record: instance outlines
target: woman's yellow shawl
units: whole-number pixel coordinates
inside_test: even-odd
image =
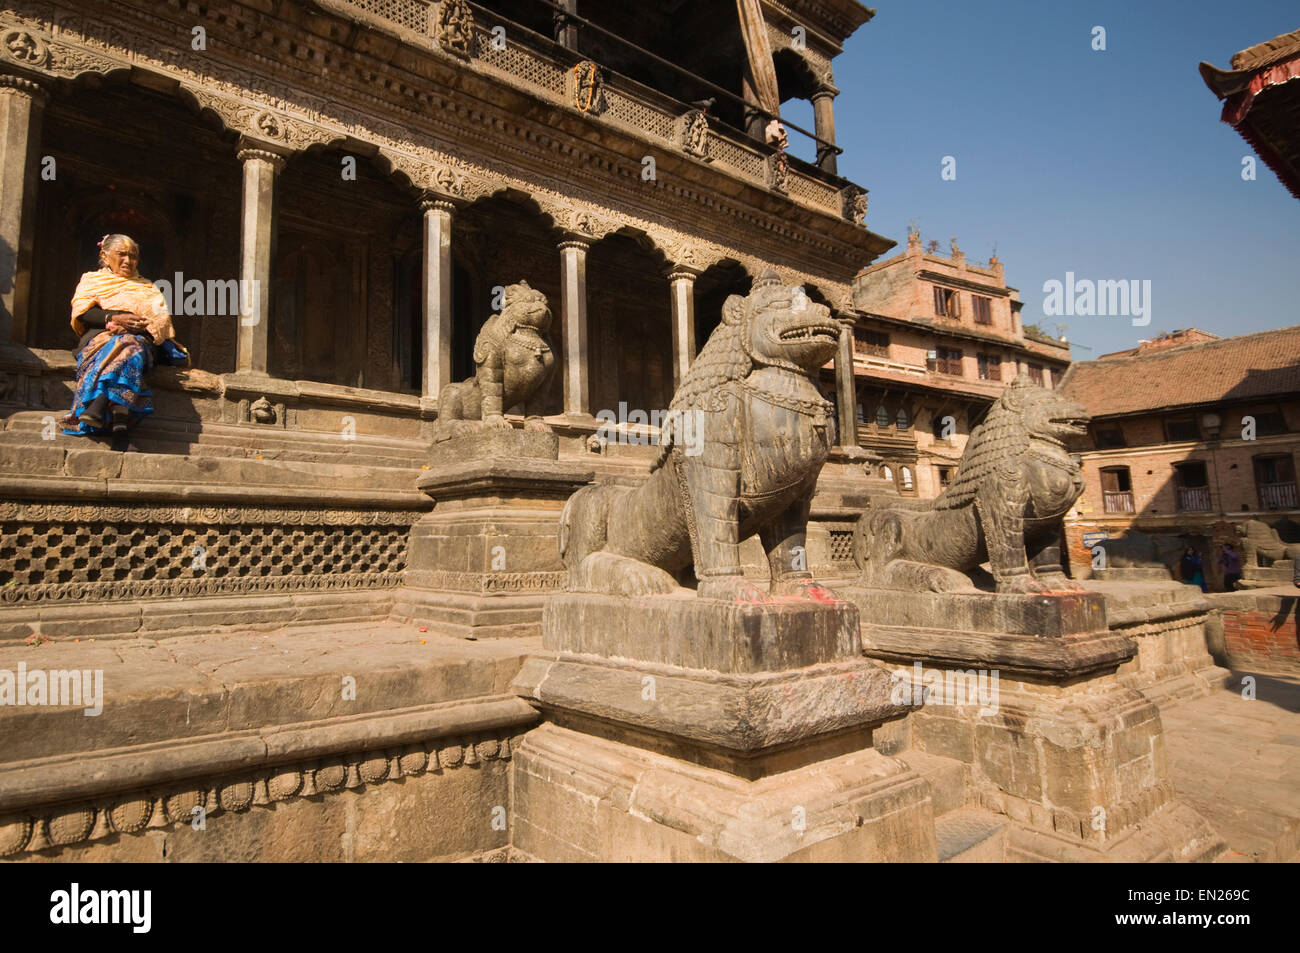
[[[92,307],[98,306],[106,310],[129,311],[145,319],[155,344],[174,338],[175,334],[171,318],[163,294],[147,279],[140,276],[121,278],[105,267],[97,271],[83,273],[71,302],[71,326],[80,337],[87,329],[79,317]]]

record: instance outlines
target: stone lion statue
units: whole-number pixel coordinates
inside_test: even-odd
[[[983,422],[970,436],[952,484],[936,499],[920,506],[896,503],[862,516],[855,529],[854,554],[866,587],[940,592],[968,588],[974,584],[966,574],[988,560],[999,592],[1026,593],[1080,590],[1079,586],[1064,576],[1059,549],[1064,516],[1085,487],[1080,465],[1065,449],[1064,438],[1085,433],[1089,417],[1084,407],[1032,383],[1023,374],[1006,388]]]
[[[489,317],[477,336],[473,353],[475,376],[468,380],[446,386],[439,395],[438,424],[440,431],[455,430],[458,421],[479,421],[488,427],[510,428],[503,415],[505,410],[529,399],[546,384],[554,368],[555,358],[547,336],[552,317],[545,295],[522,282],[505,287],[502,311]]]
[[[809,503],[820,469],[835,438],[831,406],[814,385],[812,375],[835,354],[840,327],[827,308],[809,301],[802,287],[783,286],[776,274],[765,272],[748,296],[731,295],[725,302],[720,323],[685,376],[670,405],[658,460],[646,483],[636,488],[592,484],[577,491],[565,505],[560,524],[560,550],[569,574],[569,589],[635,596],[668,593],[678,587],[673,574],[693,564],[700,598],[765,602],[770,595],[743,577],[739,543],[757,531],[768,556],[771,574],[770,596],[832,600],[833,594],[811,579],[804,552]]]

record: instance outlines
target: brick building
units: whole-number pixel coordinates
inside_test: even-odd
[[[862,269],[855,280],[854,376],[857,401],[858,442],[882,456],[881,475],[894,481],[901,494],[936,497],[954,473],[969,434],[1007,384],[1022,372],[1046,386],[1057,386],[1070,362],[1067,343],[1022,327],[1018,291],[1006,284],[1003,264],[994,257],[985,265],[968,262],[954,240],[947,256],[939,252],[935,241],[923,249],[920,233],[911,232],[904,253]]]
[[[1061,384],[1062,392],[1089,408],[1094,449],[1083,455],[1086,489],[1066,521],[1073,566],[1089,564],[1083,533],[1107,533],[1111,538],[1138,533],[1167,539],[1174,554],[1177,541],[1201,546],[1204,554],[1215,554],[1222,540],[1235,538],[1238,526],[1248,520],[1264,521],[1290,540],[1300,509],[1296,480],[1296,460],[1300,445],[1300,326],[1223,339],[1196,329],[1173,332],[1129,350],[1072,365]]]

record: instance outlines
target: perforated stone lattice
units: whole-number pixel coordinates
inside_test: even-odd
[[[432,5],[424,0],[347,0],[350,4],[411,30],[424,34],[429,32],[429,27]]]
[[[831,559],[837,563],[853,564],[853,529],[829,529]]]
[[[405,515],[402,522],[366,525],[375,515],[358,513],[352,523],[344,511],[258,511],[261,520],[202,521],[175,517],[185,514],[202,517],[202,511],[113,508],[116,520],[94,519],[96,509],[61,506],[52,519],[11,518],[0,521],[0,598],[9,603],[45,600],[112,599],[307,588],[378,587],[397,584],[404,566],[411,515]],[[220,510],[222,517],[241,516],[241,511]]]

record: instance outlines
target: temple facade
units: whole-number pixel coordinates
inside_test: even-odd
[[[745,292],[766,269],[830,307],[844,326],[840,360],[826,368],[825,390],[848,393],[854,274],[894,244],[866,227],[867,190],[836,175],[833,62],[843,40],[871,16],[857,2],[705,3],[639,10],[518,0],[227,2],[195,6],[162,0],[125,3],[106,19],[98,3],[10,3],[0,14],[4,286],[0,317],[0,408],[5,420],[5,600],[31,611],[90,600],[325,590],[365,599],[379,616],[402,571],[404,534],[430,503],[413,485],[428,456],[440,391],[473,373],[473,340],[506,286],[523,280],[549,299],[557,367],[546,389],[510,418],[541,418],[560,435],[564,454],[590,458],[599,477],[644,471],[642,457],[587,447],[601,411],[663,409],[731,294]],[[194,367],[153,371],[156,412],[136,433],[143,454],[111,454],[95,442],[61,436],[53,422],[70,406],[75,342],[67,307],[79,274],[95,268],[97,239],[120,231],[141,243],[140,273],[170,288],[169,305]],[[780,102],[796,96],[813,102],[816,130],[787,130],[812,142],[817,162],[803,162],[765,134]],[[29,561],[17,555],[34,542],[47,557]],[[857,432],[846,416],[839,440],[852,445]]]

